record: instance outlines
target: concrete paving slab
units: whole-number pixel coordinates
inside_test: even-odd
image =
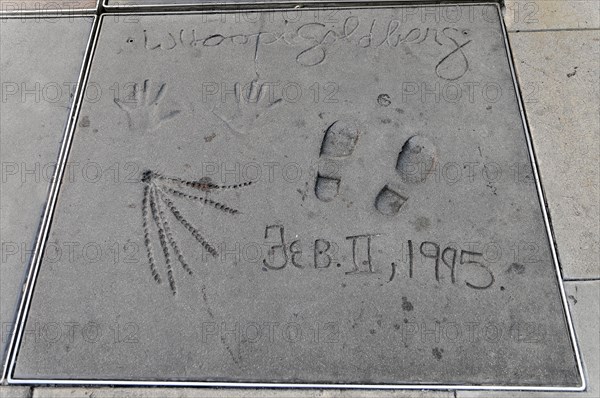
[[[32,396],[32,388],[28,387],[10,386],[0,386],[0,398],[28,398]]]
[[[51,17],[58,13],[73,13],[81,11],[95,11],[99,1],[97,0],[0,0],[0,13],[12,14],[31,13],[36,13],[49,14]]]
[[[210,388],[206,389],[131,388],[35,388],[33,398],[156,398],[290,398],[450,398],[454,396],[453,392],[439,391],[403,391],[335,390],[267,389],[214,389]]]
[[[580,382],[562,308],[558,284],[539,203],[497,8],[485,5],[476,10],[485,18],[423,24],[419,17],[399,23],[406,8],[340,10],[335,20],[320,20],[308,12],[262,13],[257,20],[236,20],[233,14],[207,16],[203,14],[138,16],[137,23],[126,24],[110,15],[104,19],[89,79],[106,94],[83,104],[69,161],[73,166],[63,184],[14,374],[17,379],[53,379],[301,383],[521,385],[575,387]]]
[[[522,392],[503,392],[495,391],[487,392],[457,391],[457,398],[531,398],[535,397],[550,398],[594,398],[599,396],[600,390],[600,338],[598,334],[600,314],[600,281],[585,281],[583,282],[567,282],[565,287],[569,298],[569,303],[572,313],[576,332],[582,353],[588,384],[586,392],[570,393],[562,392],[558,393]]]
[[[594,0],[505,0],[504,18],[508,30],[513,31],[548,30],[565,29],[596,29],[600,28],[600,2]]]
[[[600,187],[600,176],[598,170],[600,159],[600,102],[598,61],[600,57],[600,34],[596,31],[542,32],[511,34],[510,38],[520,83],[525,98],[525,106],[533,138],[556,237],[561,264],[565,278],[600,278]]]
[[[41,20],[37,18],[2,18],[0,22],[0,50],[1,56],[0,65],[2,89],[2,107],[0,111],[0,155],[2,166],[0,205],[1,216],[0,313],[2,339],[1,348],[3,366],[8,342],[10,337],[23,282],[38,232],[60,146],[69,115],[75,87],[77,83],[92,25],[92,18],[58,18]]]

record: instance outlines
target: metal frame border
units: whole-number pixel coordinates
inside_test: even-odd
[[[77,8],[65,10],[66,9],[36,9],[14,10],[8,11],[3,8],[5,7],[0,8],[0,17],[11,16],[19,16],[23,18],[26,18],[30,16],[36,16],[39,18],[59,18],[66,15],[75,17],[88,16],[96,14],[103,1],[109,1],[107,0],[95,0],[95,8]],[[23,4],[25,0],[15,0],[16,3]],[[59,0],[56,0],[55,4],[59,5]]]
[[[520,114],[536,185],[539,203],[546,228],[547,237],[555,268],[556,276],[563,307],[563,315],[567,323],[569,336],[575,357],[578,372],[581,382],[581,386],[531,386],[435,384],[330,384],[251,382],[230,382],[143,380],[47,379],[19,379],[13,377],[15,370],[18,353],[29,311],[45,245],[57,200],[66,162],[73,138],[85,87],[90,74],[91,62],[96,49],[104,17],[114,16],[115,14],[102,14],[99,19],[95,17],[92,34],[93,40],[83,64],[82,78],[72,115],[59,157],[61,162],[57,168],[51,189],[51,193],[44,216],[43,228],[39,234],[18,316],[17,322],[18,330],[12,335],[7,362],[7,380],[9,384],[20,385],[64,385],[146,387],[218,387],[263,388],[332,389],[402,390],[439,390],[518,391],[569,392],[581,392],[587,390],[587,382],[564,286],[544,192],[542,187],[531,135],[525,113],[520,86],[517,79],[508,36],[500,4],[496,2],[488,3],[484,1],[469,4],[475,6],[484,6],[495,5],[498,15]],[[226,13],[232,10],[214,10],[196,11],[192,13],[164,12],[119,13],[115,15],[151,16],[156,15],[193,15],[211,13]],[[400,7],[423,7],[431,5],[397,4],[384,4],[379,3],[367,6],[331,7],[350,9],[370,9]],[[463,6],[467,4],[459,2],[439,4],[439,6]],[[284,11],[288,9],[273,7],[267,11]],[[322,9],[322,6],[306,7],[307,10]],[[240,7],[237,12],[250,11],[246,8]]]
[[[504,4],[504,0],[296,0],[253,0],[206,0],[195,3],[167,3],[145,4],[119,4],[119,0],[102,0],[102,7],[108,12],[143,12],[176,11],[237,10],[244,11],[252,9],[261,9],[319,7],[317,8],[342,6],[367,7],[372,7],[380,5],[393,6],[420,6],[453,5],[480,4],[486,2]]]
[[[10,384],[10,377],[8,371],[12,363],[12,358],[15,353],[15,339],[17,331],[24,322],[27,311],[23,312],[25,303],[29,304],[29,299],[32,294],[33,287],[37,274],[54,210],[58,191],[66,162],[73,129],[75,125],[83,96],[83,79],[87,76],[89,59],[90,47],[95,40],[98,23],[98,17],[93,14],[64,14],[48,17],[34,13],[22,14],[0,14],[0,22],[10,19],[64,19],[87,18],[92,20],[91,26],[77,78],[77,84],[61,137],[62,143],[58,153],[56,167],[49,184],[41,220],[38,225],[37,236],[34,241],[34,249],[30,261],[26,264],[24,272],[24,283],[17,299],[17,309],[14,314],[14,321],[10,341],[5,349],[6,357],[2,365],[0,376],[0,384],[6,380]]]

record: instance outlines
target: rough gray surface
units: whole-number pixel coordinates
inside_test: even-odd
[[[0,208],[1,213],[0,314],[2,340],[1,347],[3,366],[6,347],[10,334],[25,273],[33,249],[45,203],[49,186],[72,102],[72,94],[78,78],[92,23],[92,18],[30,19],[0,19],[0,55],[0,69],[2,84],[2,101],[0,113],[0,155],[2,166]]]
[[[10,386],[0,386],[0,398],[28,398],[32,396],[32,388],[28,387]]]
[[[504,17],[507,28],[511,31],[528,31],[562,29],[596,29],[600,28],[600,3],[596,0],[505,0],[505,4]]]
[[[587,388],[585,392],[578,392],[570,393],[564,392],[550,393],[528,392],[510,392],[490,391],[486,392],[464,391],[457,391],[457,397],[462,398],[531,398],[543,396],[545,398],[595,398],[599,396],[600,388],[600,337],[598,333],[599,328],[600,300],[600,281],[585,281],[581,282],[566,282],[565,286],[581,353],[587,381]]]
[[[343,10],[332,20],[314,20],[314,14],[262,14],[261,20],[223,23],[220,16],[143,16],[130,25],[105,17],[90,79],[103,87],[113,87],[118,69],[120,91],[83,106],[69,162],[96,164],[104,173],[97,179],[72,178],[63,184],[49,242],[79,242],[73,258],[50,262],[55,253],[47,250],[26,329],[54,322],[68,332],[51,341],[30,336],[22,343],[15,377],[355,383],[441,383],[523,385],[579,385],[531,169],[496,8],[476,7],[478,19],[422,23],[419,15],[400,24],[406,9]],[[395,168],[406,141],[416,135],[425,137],[436,147],[438,169],[418,183],[406,183]],[[354,145],[346,130],[335,128],[337,141],[324,143],[325,132],[336,122],[357,126],[359,135]],[[326,201],[318,198],[315,189],[320,174],[340,182]],[[451,90],[468,82],[498,89],[457,98]],[[416,94],[414,90],[438,85],[442,94]],[[376,206],[382,189],[387,202]]]
[[[525,105],[551,215],[564,278],[600,278],[600,176],[599,172],[600,152],[600,72],[597,66],[600,58],[600,36],[598,31],[568,31],[564,32],[538,32],[511,34],[511,40],[520,83],[525,97]]]
[[[26,12],[36,12],[44,14],[49,17],[56,16],[57,13],[70,13],[83,10],[88,11],[92,11],[96,9],[97,5],[97,0],[37,0],[33,1],[11,0],[0,0],[0,12],[8,14]]]

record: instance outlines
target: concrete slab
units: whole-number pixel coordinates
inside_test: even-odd
[[[139,380],[143,381],[392,384],[447,384],[576,387],[580,382],[562,308],[557,279],[539,203],[497,9],[491,5],[474,8],[482,18],[440,23],[407,17],[405,8],[339,10],[335,21],[304,12],[262,13],[255,21],[199,14],[139,16],[132,25],[105,16],[89,80],[108,94],[83,104],[69,161],[73,166],[62,187],[14,375],[16,379]]]
[[[600,208],[600,177],[598,171],[600,160],[600,101],[598,60],[600,56],[600,36],[597,31],[545,32],[511,34],[510,38],[520,83],[525,97],[525,106],[533,138],[556,237],[560,259],[565,278],[600,278]]]
[[[32,388],[28,387],[10,386],[0,386],[0,398],[28,398],[32,396]]]
[[[71,106],[75,87],[77,83],[92,25],[92,18],[16,19],[0,18],[1,54],[0,66],[2,89],[2,107],[0,111],[0,131],[2,172],[0,200],[1,221],[0,314],[2,339],[1,348],[3,365],[23,282],[37,235],[49,188]]]
[[[58,13],[66,13],[64,14],[74,13],[82,11],[95,11],[99,1],[97,0],[12,0],[0,0],[0,13],[12,14],[35,13],[45,14],[49,16],[54,16]]]
[[[239,389],[209,388],[203,389],[141,388],[35,388],[33,398],[87,398],[91,397],[98,398],[450,398],[454,396],[453,392],[439,391],[399,391],[335,390],[266,389]]]
[[[569,296],[569,305],[572,311],[575,329],[582,353],[588,384],[587,391],[579,393],[540,393],[512,392],[508,393],[496,391],[486,392],[461,391],[457,392],[458,398],[530,398],[536,397],[549,398],[594,398],[599,396],[600,388],[600,338],[598,334],[599,327],[600,299],[600,281],[587,281],[583,282],[567,282],[565,287]]]
[[[600,2],[592,0],[505,0],[504,18],[508,29],[512,31],[548,30],[567,29],[596,29],[600,28]]]

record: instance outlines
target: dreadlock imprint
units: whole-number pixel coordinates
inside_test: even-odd
[[[151,235],[151,224],[154,223],[158,233],[158,240],[165,262],[167,278],[171,292],[175,295],[177,291],[173,268],[173,263],[178,262],[187,274],[192,275],[193,271],[188,264],[173,232],[170,223],[174,220],[178,222],[192,235],[202,248],[215,257],[219,254],[214,247],[192,223],[186,219],[175,204],[174,199],[181,198],[196,202],[202,205],[211,207],[219,211],[233,216],[239,214],[239,211],[225,204],[208,198],[207,194],[214,190],[221,190],[238,189],[251,185],[251,181],[233,185],[216,185],[204,179],[196,181],[185,180],[175,177],[168,177],[146,169],[143,174],[141,181],[144,185],[143,191],[142,210],[144,239],[150,270],[155,281],[160,284],[163,279],[157,268],[157,260],[154,253],[153,242]],[[181,189],[191,189],[201,191],[203,195],[195,195],[186,193]]]

